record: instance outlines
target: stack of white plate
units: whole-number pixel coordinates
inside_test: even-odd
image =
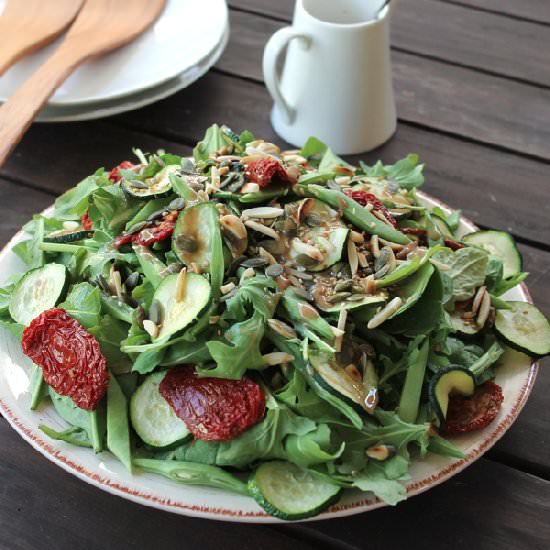
[[[103,117],[138,108],[164,98],[186,87],[203,75],[215,64],[227,44],[229,31],[228,12],[225,0],[168,0],[165,10],[153,26],[132,43],[98,59],[85,63],[59,88],[36,119],[47,122],[85,120]],[[62,39],[55,42],[33,55],[24,58],[0,78],[0,102],[6,101],[25,80],[49,57]],[[0,11],[6,1],[0,0]]]

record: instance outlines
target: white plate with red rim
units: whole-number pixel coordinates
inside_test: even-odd
[[[81,479],[105,491],[139,503],[178,514],[228,521],[269,523],[282,521],[268,515],[250,498],[213,488],[181,485],[156,475],[137,471],[132,475],[107,451],[97,454],[86,448],[75,447],[63,442],[48,439],[38,428],[39,423],[61,430],[66,426],[49,404],[44,404],[36,411],[30,411],[29,378],[31,363],[21,352],[20,345],[8,332],[0,330],[0,412],[20,435],[47,458]],[[526,356],[511,350],[504,355],[502,364],[497,371],[496,382],[502,386],[504,397],[502,408],[494,422],[482,430],[453,438],[453,442],[465,453],[466,459],[455,459],[429,454],[424,459],[412,461],[410,471],[411,479],[406,484],[409,497],[425,491],[448,479],[468,466],[494,445],[515,420],[526,402],[535,381],[538,364]],[[381,507],[385,504],[366,493],[352,490],[346,491],[340,501],[312,520],[326,519],[352,515]],[[26,237],[19,231],[0,253],[0,285],[12,274],[25,269],[11,248]],[[531,301],[527,288],[523,284],[508,292],[505,297],[512,300]],[[429,206],[438,205],[448,211],[447,207],[428,195],[419,192],[419,198]],[[473,223],[463,218],[460,230],[463,235],[476,229]]]
[[[165,83],[201,64],[210,57],[224,39],[228,28],[228,10],[225,0],[168,0],[165,9],[156,22],[133,42],[108,54],[84,63],[59,87],[48,103],[50,107],[81,106],[92,103],[112,101]],[[56,41],[35,53],[22,59],[0,78],[0,102],[6,101],[38,68],[52,54],[64,37],[60,37]],[[5,0],[0,0],[0,12],[4,8]]]

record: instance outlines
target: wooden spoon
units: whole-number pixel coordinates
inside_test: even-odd
[[[15,93],[0,109],[0,167],[31,124],[37,113],[41,109],[56,90],[79,65],[93,57],[98,56],[115,49],[131,41],[151,25],[163,10],[166,0],[85,0],[85,3],[62,43],[52,56]]]
[[[48,1],[40,0],[8,0],[0,17],[0,35],[2,42],[2,46],[0,50],[0,76],[21,58],[41,48],[56,38],[64,31],[74,19],[83,4],[83,0],[53,0]]]

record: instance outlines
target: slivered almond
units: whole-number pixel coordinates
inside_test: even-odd
[[[178,274],[176,282],[176,302],[181,303],[185,297],[186,286],[187,274],[187,268],[183,267]]]

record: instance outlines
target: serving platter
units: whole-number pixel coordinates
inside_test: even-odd
[[[50,440],[37,428],[42,423],[59,430],[67,427],[49,404],[44,404],[36,411],[29,410],[30,398],[29,392],[31,363],[21,351],[19,342],[4,329],[0,333],[0,412],[17,432],[37,450],[50,460],[77,477],[105,491],[142,504],[175,513],[218,520],[263,523],[276,523],[281,521],[266,514],[252,499],[213,488],[180,485],[161,477],[137,471],[132,475],[107,451],[94,455],[89,449],[75,447],[63,442]],[[506,352],[497,371],[496,382],[503,387],[504,403],[495,421],[484,429],[457,437],[452,440],[467,456],[461,460],[429,454],[425,459],[412,461],[410,472],[411,478],[406,484],[408,497],[419,494],[445,481],[465,468],[489,450],[512,424],[525,404],[535,381],[538,364],[524,355],[511,350]],[[340,517],[369,511],[386,505],[377,499],[359,491],[347,491],[339,502],[323,513],[307,521]],[[24,269],[20,260],[10,249],[26,237],[19,231],[0,253],[0,286],[12,275]],[[532,302],[527,287],[523,284],[506,293],[505,299]],[[419,192],[418,197],[428,206],[439,206],[449,213],[449,208],[429,195]],[[462,217],[459,233],[463,234],[476,230],[476,225]]]

